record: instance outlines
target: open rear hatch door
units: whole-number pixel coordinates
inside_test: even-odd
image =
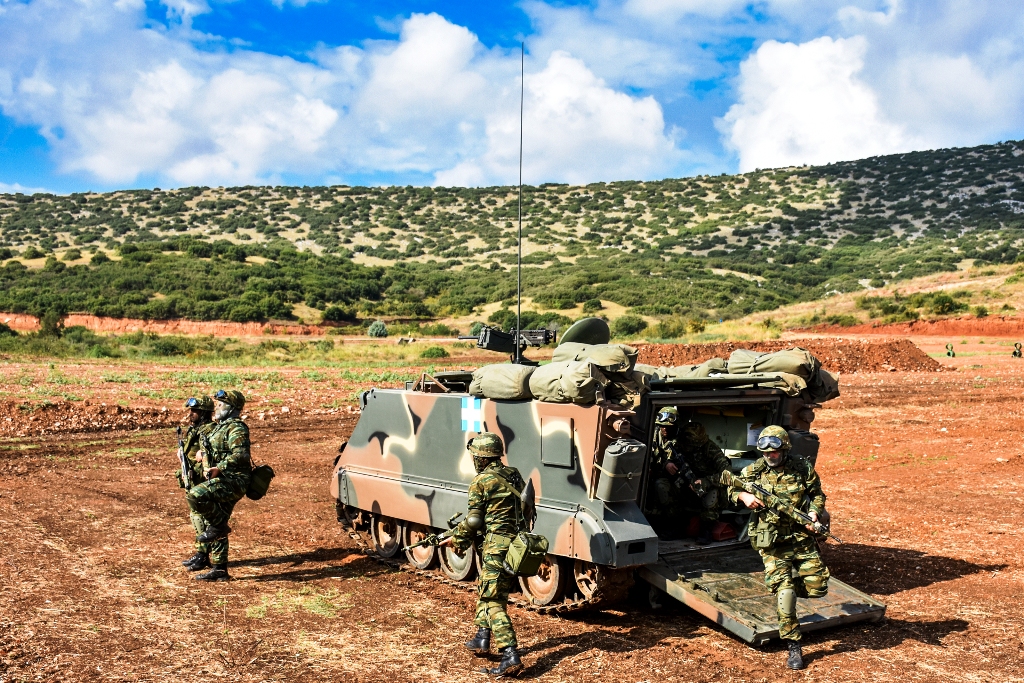
[[[659,548],[659,562],[639,569],[639,576],[650,584],[697,611],[747,642],[759,645],[779,636],[775,597],[765,587],[763,579],[763,565],[758,554],[746,543],[723,548],[696,549],[691,544],[662,541]],[[885,604],[834,578],[829,581],[829,594],[823,598],[798,600],[797,609],[801,630],[805,632],[861,621],[877,621],[885,615]]]

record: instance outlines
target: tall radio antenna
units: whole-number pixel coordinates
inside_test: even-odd
[[[525,80],[525,43],[521,41],[521,88],[520,111],[519,177],[518,188],[518,243],[517,266],[517,314],[515,346],[516,350],[515,363],[521,363],[522,359],[521,305],[522,301],[522,177],[523,153],[523,123]]]

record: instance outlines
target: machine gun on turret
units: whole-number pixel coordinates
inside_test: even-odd
[[[482,326],[478,335],[459,336],[459,340],[476,340],[478,348],[486,350],[509,354],[513,362],[518,362],[525,365],[536,365],[536,363],[522,357],[522,351],[528,347],[538,347],[555,342],[557,333],[547,329],[527,330],[518,331],[514,329],[509,332],[505,332],[495,327]],[[518,336],[518,352],[516,342]]]

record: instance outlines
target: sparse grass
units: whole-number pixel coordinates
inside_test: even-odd
[[[124,383],[135,384],[148,382],[149,378],[145,375],[136,371],[130,371],[123,373],[106,373],[101,376],[102,382],[119,383]]]

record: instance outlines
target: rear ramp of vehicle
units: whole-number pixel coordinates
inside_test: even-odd
[[[638,576],[650,584],[720,625],[748,643],[760,645],[779,637],[775,596],[768,591],[763,581],[763,565],[759,555],[745,543],[726,547],[703,550],[687,542],[661,541],[659,549],[659,562],[638,569]],[[797,609],[801,630],[805,632],[861,621],[877,621],[883,618],[887,606],[864,593],[834,578],[829,581],[829,594],[823,598],[799,599]]]

